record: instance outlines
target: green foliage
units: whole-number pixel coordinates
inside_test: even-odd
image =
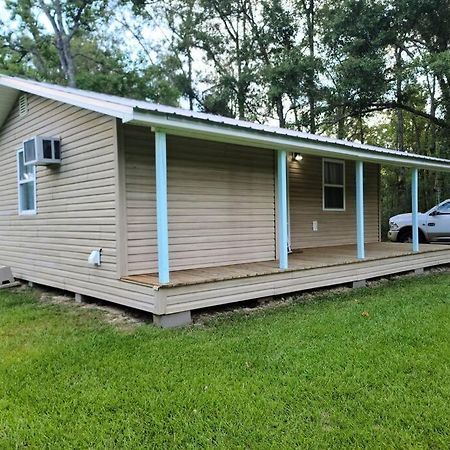
[[[447,448],[450,433],[449,414],[450,315],[449,274],[393,282],[375,289],[364,289],[341,294],[325,293],[315,297],[299,297],[289,306],[221,314],[218,318],[180,330],[160,330],[150,325],[132,326],[109,325],[102,313],[74,306],[41,303],[27,292],[0,292],[0,448],[176,448]]]
[[[359,57],[353,56],[349,56],[336,67],[337,83],[338,81],[337,96],[341,102],[344,99],[345,104],[357,110],[363,110],[379,100],[385,94],[386,86],[384,75],[384,65],[382,56],[363,56]]]
[[[97,41],[84,39],[74,41],[74,53],[78,68],[77,75],[77,86],[83,89],[126,97],[149,100],[154,102],[177,105],[180,93],[172,76],[173,72],[167,70],[169,63],[162,62],[161,64],[149,65],[141,69],[133,67],[127,56],[117,49],[112,50],[99,48]],[[95,77],[91,76],[95,72]]]
[[[202,101],[201,110],[206,113],[222,115],[226,117],[234,118],[234,113],[230,107],[230,88],[222,81],[220,89],[214,89],[209,91],[203,95]]]
[[[62,9],[63,30],[72,30],[66,37],[70,42],[70,55],[75,66],[74,79],[78,87],[105,93],[114,94],[176,105],[180,96],[179,82],[171,56],[164,56],[155,64],[136,65],[121,48],[119,39],[109,35],[107,28],[112,11],[107,9],[104,1],[73,2],[55,0],[45,3],[56,10],[60,4]],[[64,84],[68,83],[68,76],[61,59],[58,48],[58,34],[54,32],[42,21],[43,11],[39,2],[31,2],[27,0],[9,0],[7,6],[18,30],[7,32],[0,36],[0,40],[3,44],[0,53],[0,71],[7,73],[26,76],[44,81]],[[57,20],[56,12],[51,9],[50,13]]]
[[[430,69],[439,77],[447,77],[450,73],[450,50],[446,50],[441,52],[437,52],[433,54],[428,57],[428,65]]]
[[[330,52],[333,52],[339,60],[347,55],[358,56],[365,56],[369,54],[375,54],[379,53],[383,46],[389,44],[391,39],[389,31],[390,26],[389,22],[388,13],[384,5],[380,2],[372,0],[329,0],[324,6],[320,13],[324,44],[328,46]]]

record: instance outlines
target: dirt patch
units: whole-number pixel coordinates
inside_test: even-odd
[[[62,305],[78,310],[85,311],[100,311],[99,318],[106,323],[121,328],[133,328],[153,322],[152,321],[152,315],[143,311],[135,310],[110,303],[104,302],[97,299],[89,298],[80,303],[76,303],[73,295],[59,292],[54,292],[40,288],[34,287],[32,288],[37,295],[37,300],[45,304]],[[22,286],[18,289],[31,289],[26,286]]]
[[[82,303],[75,303],[73,294],[39,286],[29,287],[24,283],[15,289],[21,291],[28,290],[34,294],[39,301],[45,304],[65,305],[71,308],[87,311],[101,311],[100,317],[104,322],[119,328],[132,328],[152,323],[152,315],[149,313],[87,297]],[[193,311],[193,326],[202,326],[212,319],[230,316],[234,314],[254,314],[264,310],[285,307],[294,303],[309,303],[319,301],[323,298],[332,298],[336,295],[348,293],[353,290],[348,284],[332,287],[327,287],[285,295],[223,305],[212,308]],[[385,285],[392,281],[409,277],[426,276],[441,273],[450,273],[450,265],[428,269],[423,274],[417,275],[412,272],[384,277],[367,282],[367,288],[373,288]]]

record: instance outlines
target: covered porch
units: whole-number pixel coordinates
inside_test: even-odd
[[[297,285],[296,290],[306,289],[358,281],[450,263],[450,245],[425,244],[421,246],[419,251],[413,251],[410,244],[383,242],[366,244],[366,253],[364,261],[357,257],[356,245],[344,245],[316,248],[308,248],[298,252],[294,252],[289,255],[289,267],[285,269],[280,269],[278,260],[193,269],[173,271],[169,283],[160,284],[158,273],[152,273],[122,277],[123,281],[152,287],[157,289],[190,286],[234,280],[255,279],[252,281],[264,283],[263,277],[277,274],[287,276],[292,280],[299,276],[309,276]],[[311,286],[310,282],[313,275],[315,284]]]
[[[407,154],[380,155],[372,149],[363,155],[348,155],[340,147],[331,146],[330,151],[335,151],[341,159],[325,159],[323,150],[305,148],[304,153],[314,155],[335,166],[341,165],[343,172],[327,184],[324,165],[322,177],[322,192],[329,187],[340,192],[342,197],[340,205],[327,206],[323,197],[322,211],[341,213],[346,211],[345,160],[354,163],[354,177],[350,184],[354,189],[352,196],[354,203],[354,245],[345,245],[304,249],[298,253],[290,253],[289,186],[289,172],[288,163],[290,154],[298,155],[285,149],[273,149],[276,163],[274,168],[275,220],[275,260],[228,265],[218,263],[216,267],[204,267],[182,270],[171,270],[169,224],[167,136],[164,131],[155,129],[155,171],[157,259],[157,272],[141,273],[123,277],[124,280],[158,287],[163,286],[167,287],[202,283],[220,280],[239,279],[282,272],[289,274],[300,270],[324,268],[355,263],[371,262],[388,258],[422,255],[437,251],[448,251],[446,247],[440,248],[434,246],[421,248],[419,244],[419,211],[418,198],[419,168],[442,168],[442,162],[416,161]],[[381,164],[386,162],[396,165],[402,165],[410,168],[411,174],[412,241],[410,245],[396,246],[380,242],[372,243],[366,240],[365,171],[366,164],[375,163]],[[313,229],[318,224],[313,220]],[[379,233],[377,241],[381,240]]]
[[[124,284],[131,283],[151,288],[155,296],[155,317],[170,326],[190,321],[190,310],[348,283],[363,284],[366,280],[450,263],[450,246],[419,244],[419,214],[418,201],[419,169],[450,170],[449,162],[431,158],[276,129],[247,129],[252,125],[238,122],[224,124],[194,123],[174,119],[160,118],[164,124],[152,123],[151,135],[142,125],[150,125],[142,118],[124,126],[122,185],[125,199],[122,203],[125,224],[120,235],[124,240],[117,250],[126,255],[120,277]],[[379,168],[381,164],[401,165],[411,171],[412,242],[408,244],[380,243]]]

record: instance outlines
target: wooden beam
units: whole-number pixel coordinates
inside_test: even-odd
[[[156,199],[157,221],[157,236],[158,258],[158,271],[160,284],[166,284],[170,282],[169,267],[169,252],[168,229],[167,179],[167,162],[166,139],[166,133],[159,131],[155,131],[155,161],[156,183]]]
[[[279,267],[282,269],[288,269],[288,221],[287,198],[287,151],[283,150],[278,150],[277,179],[278,205],[278,243],[279,247],[278,251],[279,255]]]
[[[363,161],[358,160],[360,161],[356,161],[356,217],[357,239],[357,255],[358,259],[365,259],[365,234],[364,211],[364,165]]]
[[[419,228],[418,213],[419,215],[418,206],[418,186],[419,182],[418,177],[418,169],[413,167],[412,172],[411,190],[412,206],[412,246],[414,252],[419,252],[420,248],[419,243]]]

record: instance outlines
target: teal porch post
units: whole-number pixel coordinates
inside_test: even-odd
[[[158,270],[159,278],[159,283],[164,284],[169,283],[169,253],[168,230],[168,216],[167,193],[167,162],[166,139],[166,133],[159,131],[155,131],[155,163],[156,185],[156,203],[157,225]]]
[[[280,269],[288,269],[288,216],[287,193],[287,152],[284,150],[277,150],[277,181],[278,203],[278,242],[279,264]]]
[[[412,168],[411,187],[412,209],[412,246],[414,252],[419,252],[420,248],[419,247],[419,227],[418,212],[419,214],[418,207],[418,186],[419,182],[418,175],[418,168]]]
[[[357,238],[357,259],[365,259],[365,236],[364,209],[364,166],[363,161],[358,160],[356,163],[356,216]]]

